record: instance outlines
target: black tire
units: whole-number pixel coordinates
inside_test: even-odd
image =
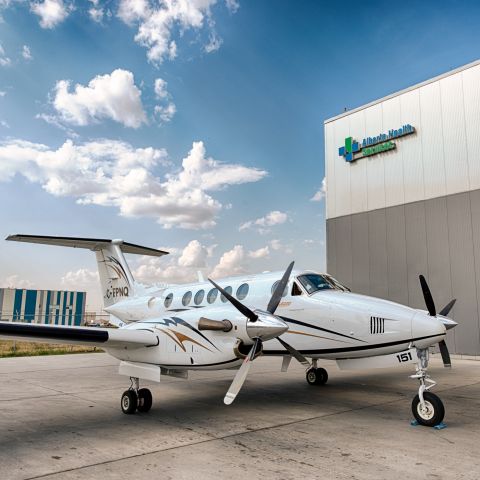
[[[137,393],[133,390],[127,390],[122,394],[121,401],[121,406],[123,413],[128,414],[132,414],[136,412],[138,401]]]
[[[418,394],[415,396],[412,402],[412,413],[419,424],[426,426],[433,427],[439,424],[443,421],[445,413],[444,405],[438,396],[429,392],[424,392],[423,396],[426,406],[426,410],[422,411]]]
[[[137,410],[140,412],[144,413],[148,412],[151,408],[152,404],[152,395],[150,390],[146,388],[143,388],[138,391],[138,403]]]
[[[328,380],[328,375],[327,371],[323,368],[312,368],[306,371],[306,378],[307,382],[311,385],[324,385]]]

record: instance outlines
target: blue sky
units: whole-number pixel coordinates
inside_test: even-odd
[[[478,59],[480,6],[473,2],[360,2],[208,0],[162,1],[133,0],[70,2],[62,0],[0,0],[0,191],[0,235],[22,233],[123,238],[132,242],[170,249],[173,254],[160,260],[132,259],[132,269],[143,282],[187,281],[196,278],[197,269],[214,276],[285,268],[293,258],[300,268],[325,269],[325,233],[324,200],[318,194],[324,177],[323,122],[326,118]],[[84,288],[91,292],[95,284],[95,261],[90,253],[4,242],[0,249],[0,285],[42,288]]]

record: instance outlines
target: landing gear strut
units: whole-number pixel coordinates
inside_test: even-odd
[[[130,388],[123,393],[121,399],[121,407],[124,414],[133,414],[137,411],[145,413],[151,409],[152,403],[152,395],[149,389],[145,388],[139,388],[139,378],[130,376],[131,384]]]
[[[306,372],[306,378],[307,382],[311,385],[323,385],[327,383],[328,379],[328,373],[326,369],[317,367],[317,362],[314,358],[313,365]]]
[[[432,427],[442,423],[445,413],[445,408],[440,398],[436,395],[428,391],[437,384],[434,382],[427,373],[428,363],[428,349],[417,349],[418,362],[416,368],[416,373],[409,378],[419,379],[420,384],[418,393],[414,398],[412,402],[412,412],[417,422],[421,425]]]

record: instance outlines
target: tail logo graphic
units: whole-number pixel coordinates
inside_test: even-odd
[[[107,256],[105,262],[106,268],[110,268],[117,277],[118,278],[114,280],[120,281],[126,284],[125,286],[111,286],[106,289],[105,296],[106,299],[115,299],[121,297],[128,297],[130,289],[130,283],[127,275],[124,268],[120,262],[116,258],[112,256]]]

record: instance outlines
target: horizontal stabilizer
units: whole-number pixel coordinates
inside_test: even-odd
[[[153,256],[160,256],[168,254],[167,252],[126,242],[120,240],[72,237],[42,236],[35,235],[15,234],[17,235],[9,235],[5,240],[59,246],[88,249],[94,251],[98,251],[103,249],[112,245],[118,245],[122,252],[126,253]]]
[[[113,329],[90,327],[74,327],[24,323],[12,322],[0,322],[0,338],[47,343],[57,343],[87,345],[93,345],[103,347],[116,347],[131,346],[132,348],[144,346],[152,346],[158,344],[158,337],[152,332],[144,330],[124,329]]]

